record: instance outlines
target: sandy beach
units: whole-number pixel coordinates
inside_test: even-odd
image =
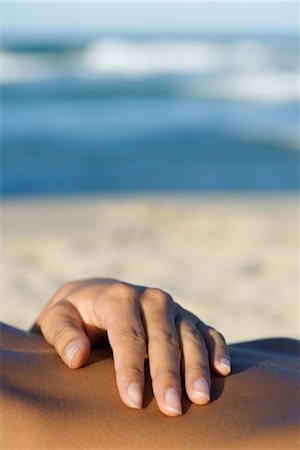
[[[223,332],[229,342],[275,336],[299,337],[298,309],[299,291],[298,253],[299,247],[298,214],[298,199],[292,195],[174,195],[149,196],[97,196],[62,198],[8,199],[3,201],[3,248],[4,270],[2,288],[2,321],[26,330],[30,326],[41,307],[61,284],[72,279],[99,276],[114,277],[134,283],[160,287],[167,291],[180,303]]]

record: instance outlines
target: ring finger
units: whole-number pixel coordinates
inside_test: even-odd
[[[144,295],[143,304],[143,317],[148,343],[148,352],[151,378],[152,378],[153,391],[159,408],[163,413],[169,416],[177,416],[182,414],[181,393],[180,366],[180,351],[177,331],[175,323],[174,306],[173,300],[163,292],[149,289]]]

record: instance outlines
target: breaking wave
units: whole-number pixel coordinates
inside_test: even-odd
[[[223,99],[237,101],[291,102],[299,100],[299,91],[297,79],[297,46],[293,45],[284,49],[273,44],[256,40],[239,40],[227,42],[198,40],[162,39],[143,40],[103,38],[91,43],[75,48],[64,45],[52,47],[31,48],[29,44],[21,49],[17,47],[6,47],[0,53],[1,65],[0,84],[13,84],[65,79],[92,79],[101,81],[108,78],[117,82],[121,80],[168,76],[173,78],[186,77],[185,87],[178,90],[182,94],[198,97]]]

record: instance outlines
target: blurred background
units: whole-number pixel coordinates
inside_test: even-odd
[[[297,194],[299,183],[299,4],[286,2],[239,3],[124,3],[27,3],[3,4],[1,53],[2,133],[2,180],[4,247],[3,317],[6,322],[22,327],[28,327],[43,304],[60,284],[71,279],[93,276],[110,276],[141,284],[158,286],[170,292],[174,298],[223,331],[230,341],[277,335],[297,336],[298,330],[298,217]]]

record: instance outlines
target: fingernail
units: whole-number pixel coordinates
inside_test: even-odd
[[[208,382],[203,378],[199,378],[195,380],[193,384],[194,392],[197,396],[201,397],[209,401],[210,399],[210,391]]]
[[[72,361],[74,357],[78,350],[79,350],[80,346],[78,342],[73,342],[69,344],[68,344],[64,352],[65,358],[65,359],[67,362],[68,366],[71,366]]]
[[[177,390],[173,388],[171,388],[167,390],[165,395],[166,409],[171,412],[179,415],[182,414],[182,410],[181,401],[179,394]]]
[[[140,385],[136,383],[130,383],[128,387],[127,392],[127,396],[128,404],[133,408],[137,409],[141,409],[142,405],[142,390]]]
[[[220,364],[222,371],[225,375],[228,375],[231,371],[231,366],[230,362],[228,358],[221,358],[220,360]]]

